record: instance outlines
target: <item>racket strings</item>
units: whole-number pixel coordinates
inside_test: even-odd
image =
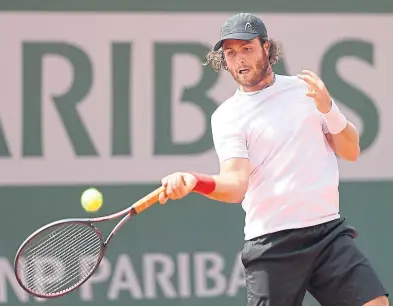
[[[51,246],[49,247],[53,250],[54,249],[58,249],[57,252],[57,256],[61,257],[61,251],[66,252],[68,248],[67,243],[66,244],[62,243],[64,242],[61,240],[66,239],[66,236],[61,236],[63,237],[58,236],[60,237],[57,237],[57,241]],[[29,249],[26,248],[24,252],[25,256],[25,261],[30,261],[35,259],[37,255],[37,251],[39,251],[37,247]],[[28,277],[32,275],[30,274],[34,274],[35,268],[35,266],[30,266],[29,268],[25,269],[25,273],[23,273]],[[61,269],[60,268],[59,262],[55,261],[51,264],[57,266],[57,269]],[[40,248],[45,248],[44,244],[40,243]],[[87,228],[86,230],[82,233],[86,233]],[[60,244],[64,244],[63,246]]]
[[[97,260],[94,256],[84,256],[82,261],[79,262],[79,266],[74,266],[69,270],[67,271],[67,275],[65,279],[63,279],[61,284],[53,284],[45,290],[51,293],[55,293],[62,289],[63,284],[66,284],[76,279],[77,279],[77,277],[81,275],[80,281],[84,279],[84,277],[88,276]],[[69,263],[69,261],[73,261],[72,257],[67,257],[64,261],[65,263]],[[89,244],[93,243],[94,239],[94,236],[90,241],[85,244]],[[87,262],[90,265],[86,265]],[[77,247],[80,248],[80,245]]]
[[[87,224],[81,223],[67,223],[53,226],[40,233],[31,240],[26,246],[18,260],[18,273],[25,287],[35,294],[48,296],[58,294],[76,286],[90,275],[100,258],[102,249],[102,243],[100,238],[94,228]]]
[[[59,239],[63,236],[67,236],[67,232],[73,231],[78,228],[78,224],[68,224],[66,228],[64,225],[62,225],[53,229],[49,228],[50,231],[51,229],[50,237],[53,239],[57,237],[57,239]],[[25,247],[25,252],[32,253],[43,245],[47,243],[46,242],[48,238],[44,234],[48,232],[48,230],[44,232],[39,235],[38,239],[36,236],[34,243],[29,246]]]
[[[65,228],[65,227],[59,230],[55,229],[54,233],[50,236],[53,241],[56,237],[56,241],[49,247],[52,249],[56,249],[60,247],[62,249],[57,251],[57,256],[61,256],[61,251],[67,252],[69,247],[73,242],[69,241],[68,240],[69,244],[63,242],[63,240],[67,238],[67,231],[75,231],[78,225],[70,225],[69,229]],[[47,237],[45,235],[44,238],[40,240],[39,244],[32,244],[32,246],[27,247],[24,251],[25,257],[27,261],[34,260],[38,253],[40,248],[45,248],[46,241]],[[32,266],[25,270],[25,275],[30,276],[29,274],[34,273],[36,267]],[[83,235],[89,232],[89,228],[86,227],[86,229],[82,230],[80,234]],[[59,270],[59,266],[57,262],[52,263],[58,266]],[[72,255],[69,256],[72,257]]]
[[[73,259],[73,254],[68,252],[70,248],[75,249],[82,249],[84,244],[92,244],[96,238],[94,237],[90,237],[89,241],[84,242],[82,241],[78,242],[75,246],[71,246],[73,242],[69,242],[61,246],[62,241],[59,240],[53,247],[52,245],[52,250],[59,248],[56,252],[57,252],[56,258],[62,259],[61,265],[58,260],[54,260],[52,263],[55,267],[58,272],[65,270],[62,264],[68,265]],[[67,280],[61,281],[64,283],[70,281],[78,275],[79,271],[77,266],[72,266],[67,273]],[[28,279],[31,279],[31,277],[34,277],[36,269],[32,266],[26,270],[25,269],[25,274]],[[59,290],[52,288],[57,284],[52,284],[47,287],[46,291],[53,293]],[[84,231],[79,234],[81,235],[89,235],[89,228],[86,227]],[[27,256],[27,261],[34,260],[35,254]],[[86,266],[84,266],[84,261],[80,261],[80,265],[85,267],[80,267],[78,268],[86,270]],[[86,275],[83,271],[81,275]],[[88,258],[84,258],[85,261]]]

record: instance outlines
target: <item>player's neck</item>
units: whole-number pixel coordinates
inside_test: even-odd
[[[275,75],[271,68],[269,69],[265,78],[255,85],[250,87],[246,87],[240,86],[240,90],[244,92],[255,92],[260,91],[274,84],[275,80]]]

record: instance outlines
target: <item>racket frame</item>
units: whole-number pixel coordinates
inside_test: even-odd
[[[80,287],[92,276],[99,266],[102,260],[107,248],[113,237],[124,224],[133,216],[142,212],[158,201],[158,195],[166,189],[162,186],[127,208],[116,213],[104,216],[92,218],[72,218],[55,221],[41,227],[28,236],[23,242],[18,249],[14,261],[14,273],[17,281],[22,288],[28,293],[36,297],[48,299],[49,298],[54,298],[63,296],[71,292]],[[38,235],[44,231],[49,229],[52,227],[64,224],[74,224],[77,223],[85,224],[93,229],[99,238],[101,243],[100,254],[96,264],[88,275],[83,280],[66,290],[57,294],[52,294],[48,295],[36,293],[24,286],[23,282],[18,272],[18,262],[24,249],[28,244],[31,241]],[[120,218],[121,216],[122,218],[112,230],[104,241],[101,231],[93,224]]]
[[[62,296],[78,288],[90,278],[92,274],[96,271],[101,262],[106,250],[106,244],[103,240],[102,234],[96,226],[92,224],[91,219],[76,218],[74,219],[65,219],[53,222],[42,227],[37,230],[30,235],[21,245],[17,251],[14,262],[14,273],[17,281],[22,288],[28,293],[36,297],[43,298],[54,298]],[[21,277],[18,272],[19,267],[18,264],[21,257],[22,253],[26,247],[33,239],[44,231],[54,227],[66,224],[77,224],[75,223],[84,224],[88,226],[86,227],[91,227],[95,232],[99,239],[101,244],[99,257],[91,271],[83,280],[77,283],[66,291],[60,292],[57,294],[48,294],[48,295],[37,293],[32,291],[23,284]]]

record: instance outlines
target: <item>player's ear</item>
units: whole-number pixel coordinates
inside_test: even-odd
[[[269,56],[270,46],[270,41],[265,41],[263,44],[263,48],[265,52],[266,55]]]
[[[225,59],[225,57],[223,57],[223,61],[222,62],[224,70],[228,71],[228,68],[227,63]]]

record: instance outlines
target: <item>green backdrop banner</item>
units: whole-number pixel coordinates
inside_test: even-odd
[[[79,195],[87,186],[67,187],[20,187],[0,189],[0,198],[8,200],[3,206],[5,214],[1,214],[0,233],[1,250],[0,261],[0,302],[9,305],[31,305],[35,304],[54,305],[207,305],[245,305],[244,271],[239,257],[243,246],[243,213],[240,205],[226,204],[210,201],[199,195],[192,195],[183,200],[154,206],[130,222],[117,234],[99,271],[79,290],[62,298],[42,302],[30,297],[17,285],[13,275],[12,263],[15,251],[28,234],[45,223],[57,219],[71,217],[86,217],[79,204]],[[393,267],[390,262],[393,257],[393,246],[388,241],[393,230],[393,209],[390,203],[392,194],[391,183],[343,183],[341,190],[342,212],[359,231],[357,242],[362,250],[369,258],[389,290],[393,290]],[[112,213],[126,206],[130,200],[140,198],[158,185],[123,186],[98,186],[105,195],[105,204],[99,214]],[[109,233],[114,222],[103,224],[103,233]],[[309,296],[305,304],[314,302]]]

